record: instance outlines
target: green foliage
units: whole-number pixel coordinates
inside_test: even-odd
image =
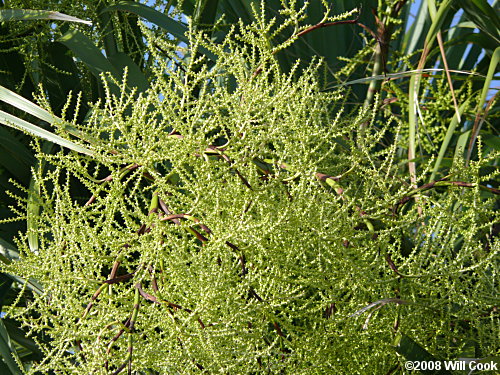
[[[360,1],[317,2],[228,0],[156,2],[155,9],[133,1],[58,1],[56,13],[52,1],[30,1],[31,10],[0,10],[2,21],[0,86],[1,122],[49,141],[34,140],[30,151],[27,138],[1,128],[2,148],[19,161],[17,169],[0,153],[0,183],[10,189],[9,198],[2,197],[0,210],[17,201],[5,223],[11,226],[0,242],[0,302],[8,317],[1,320],[0,370],[6,373],[158,373],[402,373],[402,361],[498,357],[498,193],[497,96],[485,102],[499,59],[497,18],[486,1],[423,1],[415,24],[405,33],[409,10],[406,1],[381,2],[373,17],[368,10],[352,10]],[[465,9],[457,26],[451,24],[458,7]],[[23,8],[25,2],[7,1],[6,8]],[[345,82],[366,75],[367,66],[373,77]],[[138,17],[155,24],[147,28]],[[427,69],[411,75],[407,69]],[[15,249],[11,234],[18,231]],[[191,20],[187,26],[179,12]],[[92,25],[75,22],[91,19]]]
[[[39,294],[25,292],[25,302],[13,301],[6,311],[34,337],[45,357],[26,372],[91,373],[117,373],[126,368],[143,373],[280,373],[385,373],[399,362],[392,343],[403,333],[440,358],[455,359],[473,339],[476,357],[492,355],[498,350],[497,280],[499,242],[492,233],[498,218],[492,189],[486,186],[499,172],[482,173],[499,156],[494,152],[483,153],[467,167],[458,156],[447,179],[423,186],[433,161],[423,163],[424,173],[416,177],[417,188],[402,181],[396,152],[407,140],[399,135],[403,123],[394,116],[378,117],[378,105],[348,113],[342,110],[346,91],[324,92],[318,80],[319,62],[283,73],[273,47],[265,37],[269,25],[263,22],[240,26],[220,43],[208,41],[196,33],[189,34],[188,55],[198,57],[174,67],[158,59],[150,89],[141,93],[129,89],[126,80],[114,82],[111,74],[104,78],[105,98],[92,105],[85,122],[71,121],[78,134],[85,134],[92,156],[61,150],[48,153],[37,140],[34,145],[39,164],[33,174],[36,190],[32,190],[40,209],[28,215],[20,207],[18,219],[31,220],[31,228],[17,239],[21,259],[4,266],[3,271],[40,282],[44,290]],[[197,52],[203,47],[218,57],[209,70]],[[70,137],[65,119],[56,124],[60,136]],[[150,45],[162,43],[148,33]],[[37,247],[30,246],[29,238],[37,237]],[[23,206],[27,200],[21,194],[17,199]],[[446,86],[434,87],[443,96]]]

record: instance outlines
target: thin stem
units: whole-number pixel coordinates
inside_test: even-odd
[[[315,30],[327,27],[335,26],[345,24],[349,24],[356,25],[361,27],[370,33],[373,37],[377,39],[376,34],[369,28],[365,25],[359,22],[359,12],[356,19],[350,20],[344,20],[332,22],[320,22],[305,29],[291,36],[284,44],[285,44],[292,39],[301,37]],[[252,78],[256,77],[256,76],[262,72],[263,68],[261,64],[253,73]],[[275,50],[272,54],[276,54],[279,50]]]

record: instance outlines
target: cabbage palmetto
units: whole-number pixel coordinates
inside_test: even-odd
[[[17,158],[16,168],[9,158],[0,158],[3,186],[9,185],[10,194],[3,197],[2,265],[2,306],[0,367],[6,373],[213,373],[388,373],[401,370],[404,360],[449,360],[498,356],[497,274],[498,270],[498,158],[496,94],[491,88],[500,54],[497,4],[484,1],[426,1],[416,8],[408,1],[373,1],[182,1],[161,2],[63,2],[31,1],[32,9],[22,11],[23,2],[9,1],[1,9],[3,54],[0,122],[14,129],[0,128],[5,154]]]

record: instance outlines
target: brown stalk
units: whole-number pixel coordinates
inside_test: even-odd
[[[481,126],[485,119],[492,105],[496,100],[498,93],[497,91],[490,99],[487,104],[486,109],[485,107],[484,114],[480,107],[476,114],[475,120],[471,134],[467,152],[466,159],[466,165],[468,167],[471,156],[474,145],[480,130]],[[481,102],[480,105],[481,107]]]
[[[139,165],[135,163],[133,164],[128,166],[121,169],[121,171],[131,171],[138,168],[140,166]],[[108,176],[98,181],[99,184],[106,184],[112,181],[113,179],[112,175],[108,175]],[[84,207],[86,207],[93,203],[95,201],[96,197],[95,195],[92,195],[89,200],[85,203]]]
[[[473,188],[478,185],[472,183],[460,181],[446,181],[447,176],[443,178],[426,184],[425,184],[413,190],[407,195],[400,199],[392,209],[393,213],[396,214],[399,208],[406,204],[410,200],[417,194],[430,189],[438,187],[447,186],[456,186],[468,188]],[[477,186],[482,190],[484,190],[496,195],[500,195],[500,190],[481,185]]]
[[[361,27],[371,34],[375,38],[378,40],[376,34],[369,28],[365,25],[359,22],[359,18],[360,12],[355,19],[351,20],[344,20],[332,22],[321,22],[311,26],[305,29],[300,32],[293,35],[288,39],[288,41],[294,38],[298,38],[303,36],[315,30],[327,27],[335,26],[344,24],[348,24],[357,25]],[[253,73],[252,78],[256,77],[256,76],[262,72],[263,68],[261,64]],[[277,51],[273,52],[274,55]]]
[[[444,48],[444,43],[443,43],[441,31],[440,30],[437,34],[437,39],[443,63],[445,70],[446,75],[450,89],[452,97],[453,102],[455,109],[458,122],[459,123],[461,122],[461,118],[453,86],[453,82],[450,73],[447,60],[446,58],[446,54]]]
[[[190,308],[185,308],[177,304],[175,304],[171,302],[163,300],[160,300],[156,297],[144,291],[140,283],[139,283],[135,286],[138,290],[140,295],[147,300],[154,303],[159,304],[165,304],[170,307],[174,308],[176,310],[182,310],[191,313],[193,312]],[[200,325],[203,330],[206,326],[202,320],[200,319],[202,318],[197,318],[197,320]]]
[[[382,20],[378,18],[378,17],[374,9],[373,12],[375,18],[375,22],[377,26],[377,32],[376,34],[367,28],[365,28],[374,38],[377,42],[374,55],[374,63],[372,73],[372,77],[374,77],[387,72],[387,63],[389,52],[389,45],[393,32],[393,25],[390,21],[390,18],[394,18],[398,17],[401,10],[407,1],[408,0],[400,0],[390,10],[390,17]],[[370,83],[364,105],[366,107],[372,104],[375,96],[380,90],[382,83],[380,80],[372,80]],[[363,123],[361,127],[366,127],[368,123]]]

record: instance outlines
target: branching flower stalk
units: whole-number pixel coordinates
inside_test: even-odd
[[[33,231],[19,234],[20,260],[3,266],[3,271],[41,282],[44,293],[29,296],[27,305],[11,304],[8,315],[23,322],[27,329],[50,339],[39,344],[47,358],[25,372],[70,374],[173,373],[357,373],[362,362],[366,373],[385,373],[401,360],[392,345],[397,334],[406,334],[441,358],[457,358],[471,336],[477,340],[478,358],[497,351],[497,297],[499,242],[491,233],[500,216],[495,208],[497,190],[487,185],[500,172],[483,170],[499,154],[483,155],[468,167],[457,157],[450,178],[427,183],[430,162],[403,185],[394,148],[407,140],[398,137],[385,144],[388,129],[404,127],[394,116],[383,118],[360,107],[359,112],[339,115],[336,104],[343,103],[343,91],[323,92],[317,80],[317,62],[300,71],[281,72],[267,33],[267,25],[257,22],[229,35],[220,45],[191,34],[190,56],[202,56],[201,48],[218,56],[214,66],[199,68],[203,60],[177,68],[157,58],[151,89],[141,94],[123,89],[119,98],[109,91],[104,101],[93,105],[85,123],[71,125],[92,139],[93,157],[63,150],[47,155],[38,142],[32,143],[44,167],[33,172],[39,185],[40,204]],[[148,40],[153,57],[162,41],[151,33]],[[29,249],[28,236],[38,236],[38,253]],[[416,207],[411,197],[426,194]],[[367,121],[361,141],[357,130]],[[17,208],[20,217],[26,217],[25,210]],[[28,201],[18,196],[21,207]]]

